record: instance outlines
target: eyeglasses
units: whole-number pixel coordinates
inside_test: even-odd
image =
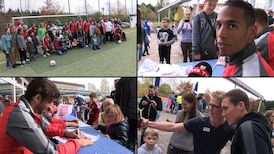
[[[210,109],[214,108],[218,109],[222,107],[214,104],[212,104],[210,102],[209,107]]]

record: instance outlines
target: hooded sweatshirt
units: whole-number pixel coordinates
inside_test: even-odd
[[[272,154],[271,138],[271,130],[269,126],[265,117],[258,113],[252,112],[246,114],[243,118],[241,118],[236,127],[236,129],[232,140],[231,149],[231,154]]]

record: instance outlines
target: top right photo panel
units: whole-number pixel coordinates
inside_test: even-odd
[[[137,48],[138,70],[138,77],[145,77],[166,76],[175,77],[274,77],[274,21],[273,17],[274,1],[270,0],[209,0],[138,0],[137,21]]]

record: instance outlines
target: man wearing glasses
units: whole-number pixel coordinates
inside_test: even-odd
[[[193,134],[194,146],[194,153],[201,154],[199,153],[205,154],[209,154],[220,153],[222,149],[226,144],[228,140],[231,140],[233,133],[233,128],[230,126],[228,124],[222,116],[221,102],[225,92],[216,91],[211,94],[210,109],[210,117],[197,117],[190,120],[184,123],[162,122],[153,122],[146,119],[142,118],[141,127],[145,128],[148,127],[154,128],[163,131],[173,132],[176,131],[187,131]]]

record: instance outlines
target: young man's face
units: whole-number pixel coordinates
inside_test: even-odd
[[[212,97],[209,104],[210,106],[210,116],[215,119],[220,119],[222,116],[222,111],[220,102],[216,98]]]
[[[189,101],[183,100],[182,105],[182,109],[183,107],[184,111],[189,112],[192,110],[193,106],[193,104],[188,102]]]
[[[170,23],[164,20],[162,20],[162,25],[166,30],[168,28],[169,24]]]
[[[229,125],[232,125],[237,123],[241,118],[240,114],[242,111],[239,104],[235,105],[230,101],[229,97],[227,97],[222,100],[221,108],[222,106],[222,116],[225,118]]]
[[[147,146],[149,146],[151,148],[156,144],[158,139],[157,136],[153,136],[149,134],[148,135],[144,137],[144,140]]]
[[[225,7],[222,7],[218,15],[217,20],[216,32],[217,38],[217,44],[221,55],[226,56],[230,56],[238,52],[251,42],[256,34],[256,29],[255,25],[249,26],[247,24],[244,16],[244,12],[241,8],[228,6],[223,6]]]
[[[154,96],[154,89],[153,88],[149,88],[149,96]]]
[[[217,1],[218,0],[208,0],[204,2],[205,11],[209,14],[213,13],[216,7]]]

